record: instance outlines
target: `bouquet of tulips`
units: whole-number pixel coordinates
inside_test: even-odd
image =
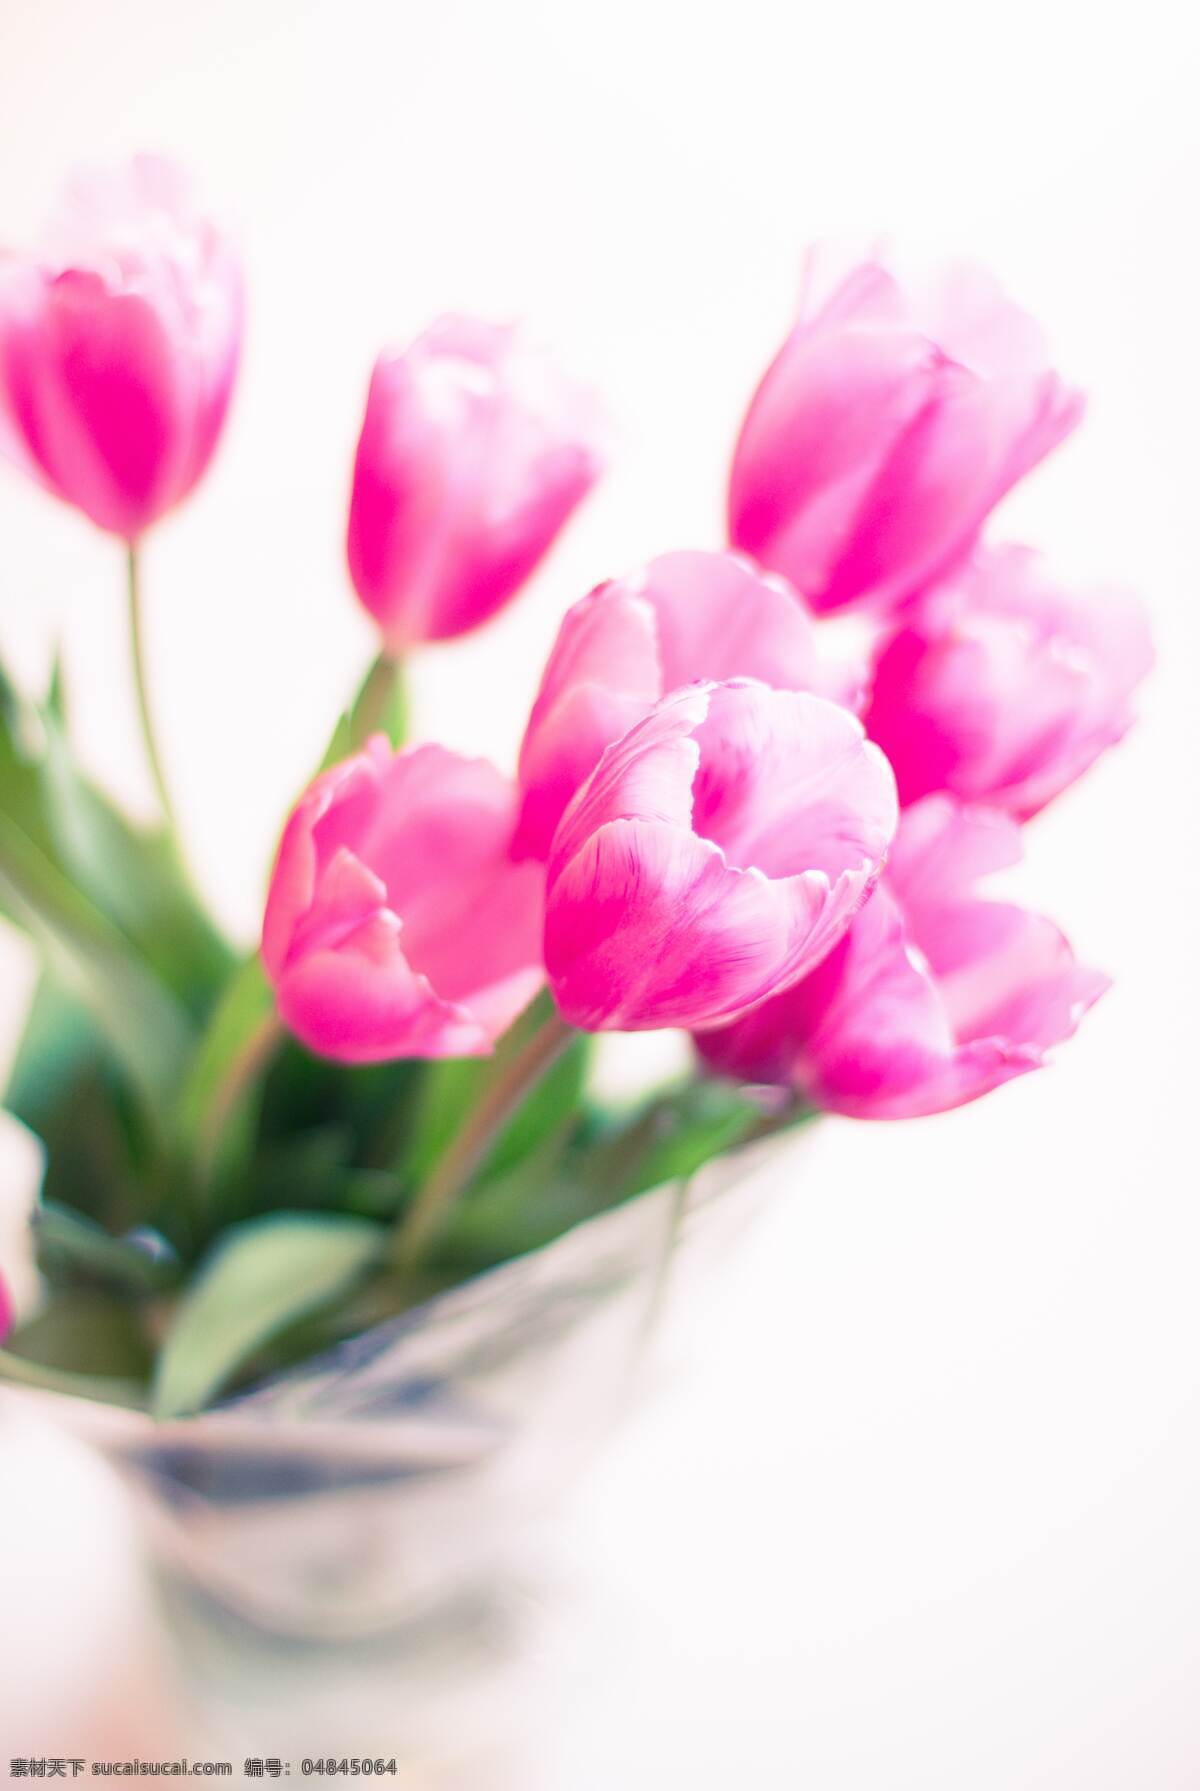
[[[282,830],[255,953],[238,955],[194,895],[174,828],[141,661],[139,543],[201,479],[221,436],[239,359],[244,299],[237,255],[171,166],[146,158],[78,187],[43,252],[0,257],[0,445],[10,460],[125,546],[138,697],[162,823],[135,826],[78,765],[62,678],[35,694],[0,680],[0,910],[38,951],[41,972],[5,1096],[23,1167],[0,1191],[0,1377],[172,1417],[194,1414],[707,1164],[827,1110],[874,1120],[932,1114],[972,1100],[1042,1063],[1106,987],[1049,920],[986,894],[985,877],[1020,857],[1021,829],[1124,733],[1151,650],[1138,606],[1120,592],[1067,590],[1029,549],[980,539],[995,503],[1077,425],[1083,400],[1051,370],[1037,328],[979,271],[955,268],[918,287],[879,257],[809,256],[796,323],[753,395],[732,456],[726,548],[671,552],[598,586],[567,609],[527,723],[515,776],[430,743],[406,744],[404,685],[422,644],[478,629],[519,592],[599,475],[589,406],[515,328],[449,315],[374,366],[355,463],[347,535],[350,582],[379,627],[380,649]],[[678,1072],[633,1098],[606,1099],[592,1071],[595,1035],[662,1029],[687,1041]]]

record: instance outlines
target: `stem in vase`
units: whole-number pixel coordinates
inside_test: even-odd
[[[398,1267],[409,1271],[417,1266],[437,1231],[517,1108],[562,1054],[574,1036],[574,1030],[553,1010],[509,1063],[501,1068],[418,1194],[399,1229],[395,1257]]]

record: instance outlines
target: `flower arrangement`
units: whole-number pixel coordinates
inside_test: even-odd
[[[1050,921],[986,894],[986,877],[1021,856],[1021,828],[1124,734],[1151,649],[1139,607],[1123,593],[1067,590],[1028,549],[980,540],[992,508],[1079,423],[1083,400],[1050,368],[1038,329],[980,272],[955,268],[923,286],[902,280],[883,257],[809,256],[797,322],[753,396],[732,457],[726,549],[674,551],[601,584],[566,611],[528,720],[515,777],[432,744],[405,745],[404,678],[423,644],[475,630],[516,596],[600,474],[590,405],[515,328],[452,315],[374,367],[354,468],[346,547],[352,587],[379,628],[380,650],[281,832],[257,952],[240,957],[204,911],[184,870],[142,670],[139,542],[201,479],[221,436],[240,358],[243,300],[238,256],[171,166],[146,158],[76,189],[43,253],[0,258],[0,447],[42,485],[126,545],[136,688],[162,822],[136,827],[77,765],[62,678],[36,698],[0,676],[0,911],[37,946],[42,970],[5,1099],[20,1165],[0,1192],[0,1377],[172,1417],[186,1416],[708,1162],[830,1111],[876,1120],[937,1113],[1041,1065],[1105,988]],[[594,1035],[663,1029],[691,1034],[689,1068],[630,1102],[605,1101],[591,1076]],[[828,618],[855,616],[865,649],[848,661]]]

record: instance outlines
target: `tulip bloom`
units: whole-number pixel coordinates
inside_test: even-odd
[[[928,595],[884,647],[875,667],[866,726],[892,762],[904,804],[939,790],[1001,808],[1026,820],[1081,775],[1105,748],[1120,740],[1132,722],[1131,693],[1153,660],[1146,617],[1133,599],[1120,593],[1063,591],[1049,576],[1039,558],[1027,549],[1010,547],[979,554],[957,577]]]
[[[37,1206],[45,1158],[39,1141],[10,1114],[0,1111],[0,1345],[19,1318],[25,1315],[37,1299],[37,1282],[32,1221]]]
[[[766,373],[751,403],[735,450],[729,492],[730,541],[789,578],[819,612],[863,603],[879,610],[894,606],[945,572],[970,548],[982,523],[1002,495],[1066,436],[1081,416],[1084,401],[1051,370],[1038,328],[981,270],[948,268],[927,293],[907,288],[883,263],[870,258],[836,276],[828,252],[808,257],[799,320]]]
[[[862,1118],[904,1118],[941,1112],[977,1098],[1007,1080],[1042,1065],[1047,1049],[1072,1035],[1082,1015],[1109,985],[1106,977],[1076,964],[1067,941],[1050,921],[1013,905],[979,898],[973,886],[982,875],[1019,861],[1021,848],[1018,825],[998,812],[964,809],[947,797],[933,797],[904,812],[884,878],[842,941],[812,975],[726,1030],[700,1035],[696,1044],[711,1068],[751,1080],[789,1085],[819,1107]]]
[[[393,754],[384,736],[376,736],[363,751],[317,778],[286,825],[274,870],[264,920],[262,955],[284,1023],[315,1053],[346,1062],[483,1055],[540,988],[541,866],[515,864],[506,853],[514,819],[514,793],[509,783],[486,762],[461,758],[434,745]]]
[[[894,781],[887,763],[849,712],[821,698],[737,680],[675,691],[608,750],[559,823],[547,871],[545,957],[552,992],[565,1019],[588,1030],[635,1030],[674,1026],[700,1028],[730,1020],[807,972],[838,941],[877,876],[897,819]]]
[[[600,472],[588,406],[544,357],[534,352],[516,329],[462,316],[443,316],[402,353],[382,355],[373,370],[355,464],[348,530],[348,560],[354,587],[394,654],[415,643],[454,637],[479,626],[512,597],[533,571]]]
[[[0,255],[0,446],[47,489],[84,512],[99,527],[131,541],[189,494],[209,464],[226,414],[239,356],[243,308],[240,266],[226,238],[194,208],[182,172],[156,157],[138,157],[118,172],[80,182],[45,255]]]
[[[693,551],[663,554],[634,575],[603,584],[568,610],[547,664],[522,743],[518,774],[522,803],[514,850],[545,859],[566,803],[593,770],[602,753],[671,690],[697,681],[749,676],[783,689],[808,690],[851,702],[859,696],[854,675],[819,665],[814,625],[795,593],[781,580],[760,573],[739,555]]]

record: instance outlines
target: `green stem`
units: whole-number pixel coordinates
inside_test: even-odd
[[[402,745],[407,726],[402,660],[381,651],[369,668],[349,708],[341,716],[326,749],[320,768],[324,770],[360,750],[373,734],[383,732],[396,748]]]
[[[416,1267],[457,1197],[463,1192],[515,1110],[567,1047],[575,1033],[554,1010],[507,1065],[499,1066],[495,1077],[418,1194],[401,1225],[394,1258],[401,1269],[410,1271]]]
[[[283,1028],[273,1008],[259,1020],[230,1059],[213,1093],[206,1117],[205,1130],[197,1145],[197,1167],[202,1187],[210,1184],[217,1167],[222,1147],[241,1105],[267,1066],[283,1033]]]
[[[156,741],[150,705],[145,652],[143,600],[137,544],[131,540],[128,545],[127,562],[128,594],[133,667],[136,696],[144,748],[166,830],[173,839],[177,837],[173,807]]]
[[[356,705],[354,717],[355,733],[354,746],[359,747],[377,731],[390,732],[387,723],[388,714],[402,670],[401,662],[381,650],[368,673]]]

